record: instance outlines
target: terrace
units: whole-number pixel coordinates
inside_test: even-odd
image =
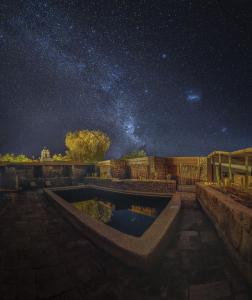
[[[247,199],[239,196],[250,192],[251,158],[246,149],[240,157],[237,153],[215,152],[207,157],[179,157],[159,158],[153,157],[138,159],[105,161],[98,164],[64,163],[47,162],[43,163],[7,164],[1,166],[0,237],[0,294],[6,299],[126,299],[130,298],[137,299],[251,299],[251,245],[252,215],[251,208],[243,203]],[[92,187],[100,190],[151,197],[172,197],[170,203],[141,237],[134,237],[102,224],[82,213],[54,192],[84,189]],[[152,211],[148,208],[137,213],[143,214]],[[238,181],[236,176],[244,176],[244,180]],[[236,201],[232,198],[234,194],[241,200]],[[115,204],[106,204],[109,209]]]

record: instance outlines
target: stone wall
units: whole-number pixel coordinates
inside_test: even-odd
[[[168,168],[167,159],[162,157],[156,157],[152,156],[154,157],[145,157],[132,159],[128,159],[127,161],[127,165],[129,169],[130,178],[133,179],[142,179],[163,180],[167,179],[168,172]]]
[[[118,178],[120,179],[127,178],[128,174],[127,173],[128,170],[127,169],[126,161],[124,160],[118,159],[116,160],[110,160],[102,161],[97,163],[97,167],[99,168],[100,177],[103,178]]]
[[[172,179],[176,179],[179,184],[184,184],[184,185],[188,184],[190,185],[200,181],[206,181],[207,179],[207,158],[205,157],[200,157],[197,156],[193,157],[168,157],[166,158],[167,164],[167,174],[171,174],[170,175]]]
[[[127,178],[127,168],[126,161],[124,160],[111,160],[111,174],[113,178],[117,178],[122,179]]]
[[[156,157],[150,157],[150,179],[155,179],[162,180],[167,178],[168,170],[168,163],[166,158]]]
[[[110,160],[106,160],[106,161],[99,162],[98,161],[97,166],[99,169],[100,177],[103,178],[111,178],[112,174],[111,176],[111,165]]]
[[[18,177],[19,178],[33,178],[34,173],[33,168],[32,166],[26,165],[16,165],[12,167],[15,169],[16,174]]]
[[[128,178],[133,179],[140,179],[140,180],[144,179],[148,179],[150,178],[150,174],[149,157],[140,157],[142,158],[128,159],[127,159],[128,177]]]
[[[142,180],[163,180],[172,179],[177,180],[179,184],[194,184],[199,181],[204,180],[204,167],[203,158],[195,157],[172,157],[168,158],[151,156],[132,159],[121,160],[121,159],[103,161],[96,164],[59,163],[55,162],[33,163],[5,164],[1,166],[0,186],[7,185],[5,181],[6,175],[6,170],[13,167],[15,175],[20,183],[24,184],[28,187],[31,180],[41,182],[41,178],[48,179],[55,179],[67,177],[74,179],[81,179],[87,176],[99,176],[103,178],[132,179]],[[182,180],[181,170],[190,170],[182,176],[186,180]],[[182,168],[181,165],[186,166],[186,168]]]
[[[168,169],[167,164],[167,159],[160,157],[141,157],[139,158],[130,159],[122,160],[111,160],[100,162],[96,165],[100,168],[100,173],[102,178],[117,178],[122,179],[126,178],[131,179],[141,179],[139,180],[152,179],[163,180],[167,179],[167,174],[168,176],[167,169]]]
[[[43,177],[46,178],[63,177],[63,166],[59,165],[55,166],[47,165],[43,165],[45,166],[42,166]]]
[[[103,179],[99,178],[87,177],[82,180],[83,185],[84,184],[89,184],[107,187],[116,189],[125,190],[144,191],[149,192],[170,193],[174,193],[176,190],[176,181],[172,180],[127,180],[129,179],[123,180]]]
[[[51,186],[70,185],[72,181],[76,182],[76,183],[86,176],[90,176],[95,174],[95,165],[91,164],[49,163],[28,163],[26,164],[22,163],[20,164],[5,164],[0,166],[0,189],[17,189],[21,188],[26,189],[36,187]]]
[[[11,167],[7,167],[3,168],[0,168],[0,189],[7,189],[14,190],[18,188],[18,177],[16,174],[15,168]]]
[[[197,184],[197,198],[204,210],[213,222],[220,236],[226,245],[233,261],[250,284],[252,286],[252,209],[246,207],[234,200],[228,195],[218,191],[211,187],[203,184]]]
[[[96,172],[95,167],[95,165],[80,165],[74,164],[76,165],[72,165],[72,177],[75,178],[82,178],[86,176],[90,176]]]
[[[151,156],[147,157],[143,157],[123,160],[110,160],[99,162],[97,165],[100,171],[100,177],[104,178],[135,179],[143,180],[147,179],[156,180],[161,180],[172,179],[176,180],[181,184],[194,184],[200,181],[205,181],[207,177],[207,159],[204,157],[160,157]]]

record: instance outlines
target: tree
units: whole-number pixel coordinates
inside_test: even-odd
[[[67,155],[63,155],[60,153],[58,154],[54,154],[52,158],[53,161],[70,161],[71,160]]]
[[[127,159],[136,158],[145,157],[147,156],[147,152],[146,154],[145,150],[141,149],[136,150],[132,151],[127,154],[123,156],[122,155],[122,159]]]
[[[17,163],[20,162],[32,162],[33,160],[22,154],[18,155],[16,155],[11,153],[7,153],[3,155],[0,155],[0,161],[3,162]]]
[[[74,132],[68,132],[65,139],[65,144],[68,149],[67,155],[70,159],[74,161],[87,162],[93,162],[105,159],[104,158],[105,154],[109,148],[111,143],[110,139],[104,132],[97,130],[98,131],[92,130],[81,130]]]

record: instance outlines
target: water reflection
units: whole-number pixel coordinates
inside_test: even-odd
[[[158,212],[156,208],[148,207],[144,207],[133,205],[131,205],[131,209],[129,209],[133,212],[138,213],[143,215],[148,216],[156,217],[158,214]]]
[[[87,214],[93,218],[104,223],[108,223],[112,217],[113,205],[112,203],[106,203],[102,201],[100,201],[96,198],[92,199],[78,202],[74,202],[73,205],[83,213]]]
[[[160,208],[158,209],[154,207],[142,206],[138,203],[132,203],[128,201],[115,201],[111,202],[99,197],[94,197],[94,198],[81,201],[71,203],[84,214],[86,214],[97,220],[102,222],[122,232],[132,235],[137,236],[141,236],[144,232],[153,222],[160,212]]]
[[[83,213],[88,215],[100,222],[102,222],[124,233],[135,236],[141,236],[155,220],[167,204],[169,198],[156,197],[140,195],[132,195],[90,188],[81,188],[77,189],[72,189],[60,191],[57,191],[57,194],[73,205]]]

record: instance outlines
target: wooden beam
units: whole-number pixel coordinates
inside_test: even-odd
[[[248,190],[249,180],[249,156],[245,156],[245,188],[246,192]]]
[[[213,157],[207,157],[207,181],[209,182],[213,182],[214,180],[214,170]]]

